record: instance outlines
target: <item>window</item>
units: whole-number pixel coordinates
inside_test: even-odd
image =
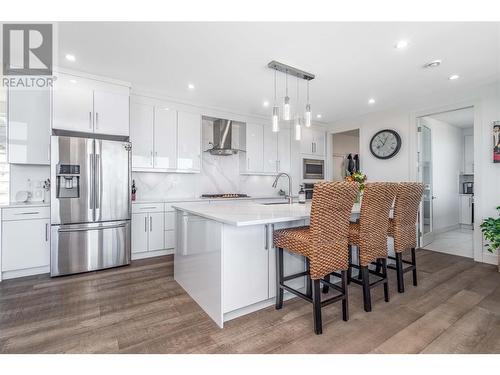
[[[7,160],[7,94],[5,89],[0,88],[0,204],[4,204],[9,202],[9,166]]]

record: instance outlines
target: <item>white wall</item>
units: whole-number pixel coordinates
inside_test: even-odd
[[[433,232],[438,233],[459,225],[459,176],[462,169],[463,159],[462,160],[463,146],[462,130],[445,122],[434,119],[431,117],[422,117],[421,124],[430,128],[432,133],[432,145],[431,145],[433,173],[432,172],[433,188],[433,194],[436,198],[433,202]]]
[[[371,113],[355,118],[335,122],[330,124],[332,133],[360,128],[360,141],[361,169],[367,174],[369,181],[385,180],[390,181],[411,181],[416,180],[416,115],[420,116],[473,105],[475,109],[474,139],[475,185],[475,215],[476,219],[474,235],[475,260],[496,263],[498,258],[486,252],[482,243],[482,235],[478,226],[483,219],[489,216],[496,215],[495,207],[500,205],[500,164],[492,164],[492,122],[500,119],[500,81],[485,86],[471,93],[470,97],[429,98],[421,101],[414,106],[408,106],[376,113]],[[385,128],[393,129],[399,132],[402,138],[402,147],[398,155],[389,160],[378,160],[371,155],[368,147],[371,137],[379,130]]]

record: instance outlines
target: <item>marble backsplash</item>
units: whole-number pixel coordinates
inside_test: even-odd
[[[134,172],[131,177],[135,180],[137,191],[137,200],[149,200],[175,198],[199,198],[202,194],[229,193],[242,193],[257,197],[268,196],[278,196],[278,190],[288,183],[282,179],[277,189],[271,187],[275,176],[240,175],[240,155],[222,156],[215,156],[203,151],[201,173],[193,174],[178,173]],[[202,129],[202,149],[207,150],[211,147],[213,123],[204,119]],[[240,126],[233,126],[232,133],[233,148],[240,148],[239,139]]]

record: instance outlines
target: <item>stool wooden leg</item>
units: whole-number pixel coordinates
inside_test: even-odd
[[[369,276],[369,271],[368,266],[363,266],[361,267],[360,268],[360,274],[362,275],[363,297],[364,305],[364,309],[367,313],[371,311],[371,297],[370,293]]]
[[[381,266],[383,275],[385,279],[384,286],[384,296],[385,302],[389,302],[389,292],[388,285],[387,266],[387,259],[385,258],[383,259],[381,259]]]
[[[329,292],[329,286],[325,284],[324,283],[322,290],[323,293],[325,294]],[[327,275],[323,278],[330,283],[331,279],[330,275]]]
[[[348,247],[348,263],[349,267],[347,271],[347,283],[350,284],[350,280],[352,277],[352,266],[351,268],[352,260],[352,247],[350,244]]]
[[[310,276],[310,262],[309,258],[306,258],[306,270],[308,274],[308,275],[306,278],[306,295],[310,297],[312,296],[312,282]]]
[[[276,250],[276,306],[275,304],[276,309],[281,309],[283,305],[283,295],[284,291],[281,285],[283,282],[284,273],[283,272],[283,249],[279,247]]]
[[[316,334],[322,334],[322,328],[321,305],[321,299],[320,280],[316,278],[313,282],[312,294],[313,302],[314,325],[314,330]]]
[[[415,248],[412,248],[411,251],[411,258],[412,264],[414,268],[412,271],[413,275],[413,285],[416,286],[418,285],[417,280],[417,274],[416,263],[416,259]]]
[[[402,253],[400,252],[396,252],[396,268],[397,278],[398,292],[400,293],[404,293],[404,275],[403,270]]]
[[[349,320],[348,301],[348,280],[347,271],[341,271],[341,286],[343,290],[344,297],[342,300],[342,314],[344,322]]]

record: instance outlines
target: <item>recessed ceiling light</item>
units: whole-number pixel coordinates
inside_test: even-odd
[[[264,107],[268,107],[269,106],[269,102],[268,101],[264,101],[263,104]]]
[[[190,83],[188,85],[188,89],[192,90],[196,88],[195,87],[194,84]]]
[[[424,68],[432,68],[439,67],[441,65],[442,61],[438,59],[439,60],[434,60],[425,64],[423,67]]]
[[[321,114],[317,114],[316,117],[316,118],[321,119],[322,117],[322,115]]]
[[[374,104],[375,103],[375,99],[374,98],[370,98],[368,101],[369,104]]]
[[[454,74],[454,75],[449,76],[449,80],[455,80],[459,78],[459,75]]]
[[[66,54],[65,57],[67,60],[72,62],[76,61],[76,57],[74,55],[70,54]]]
[[[405,40],[401,40],[397,42],[395,46],[396,49],[403,49],[407,47],[408,45],[408,41]]]
[[[74,79],[70,79],[69,82],[73,84],[76,84],[78,82]]]

